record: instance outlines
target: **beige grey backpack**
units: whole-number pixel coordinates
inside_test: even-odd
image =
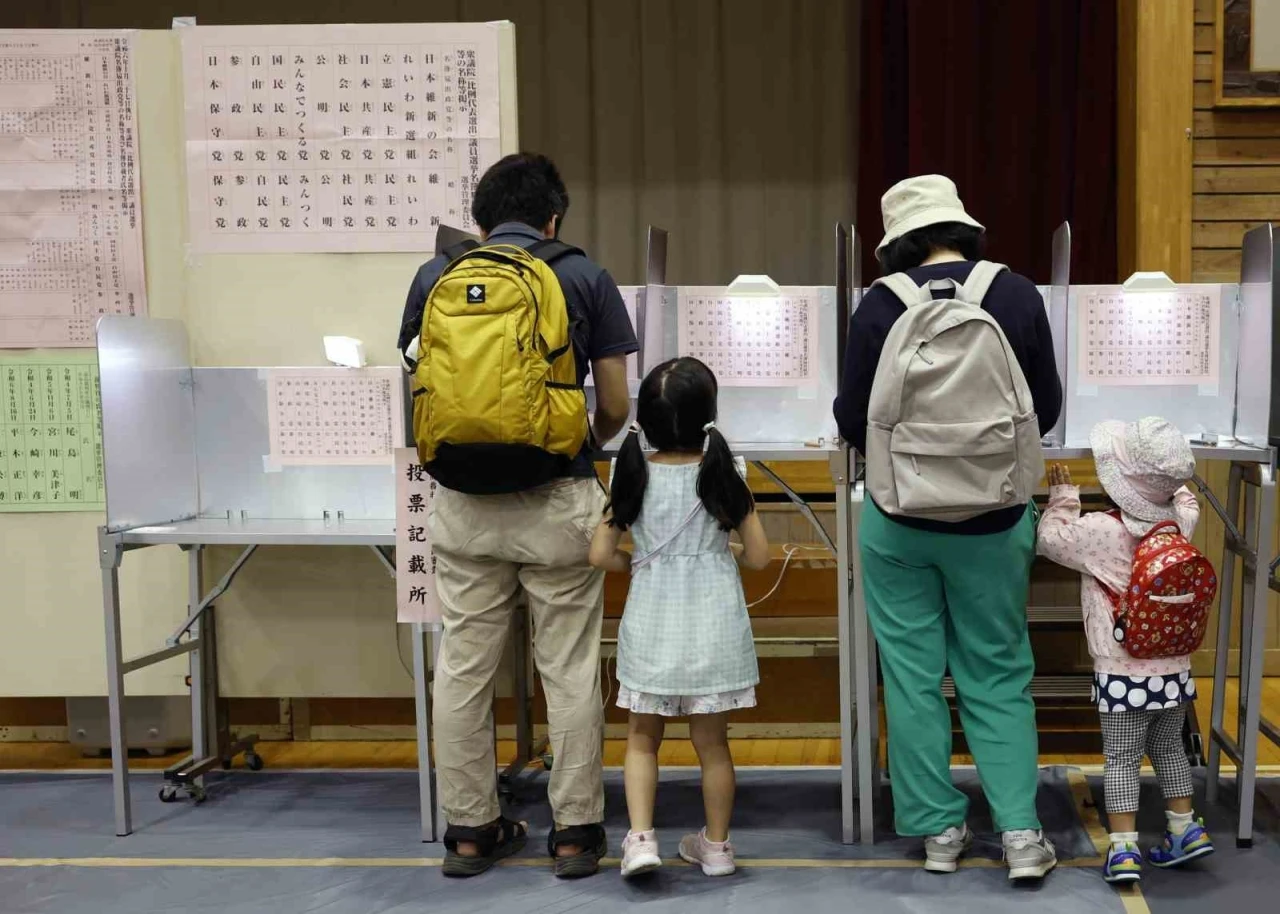
[[[906,304],[908,310],[892,325],[880,357],[869,401],[866,464],[866,488],[877,505],[887,514],[956,522],[998,509],[1028,503],[1045,470],[1040,435],[1030,389],[1005,335],[993,317],[979,306],[994,280],[1007,267],[983,261],[976,264],[964,284],[942,279],[922,288],[903,273],[876,280]],[[955,288],[955,298],[935,298],[935,289]]]

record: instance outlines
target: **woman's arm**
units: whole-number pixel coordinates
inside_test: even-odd
[[[742,540],[742,549],[737,559],[743,566],[755,570],[764,569],[770,561],[768,540],[757,512],[753,510],[738,527],[737,531]]]
[[[622,573],[629,573],[631,566],[631,555],[618,547],[623,532],[609,525],[607,515],[596,528],[589,551],[589,562],[592,567]]]

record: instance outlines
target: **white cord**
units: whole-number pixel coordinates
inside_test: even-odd
[[[774,595],[780,586],[790,562],[796,553],[803,551],[827,551],[826,547],[822,546],[806,545],[784,544],[784,561],[778,577],[773,586],[764,596],[746,605],[748,609],[763,603]]]
[[[609,668],[616,658],[616,653],[612,656],[606,657],[604,667],[607,685],[607,690],[602,703],[602,709],[607,710],[609,701],[613,693],[613,676]]]

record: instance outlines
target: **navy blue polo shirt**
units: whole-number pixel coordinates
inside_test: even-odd
[[[581,322],[575,331],[573,342],[579,384],[583,384],[590,372],[590,363],[597,359],[636,352],[639,348],[636,335],[617,285],[609,272],[582,254],[568,254],[557,259],[552,265],[566,299]],[[448,265],[448,259],[440,254],[422,265],[415,276],[407,295],[397,347],[401,354],[420,333],[426,298]],[[509,222],[498,225],[487,239],[486,244],[509,244],[527,248],[545,237],[539,230],[519,222]],[[568,475],[575,477],[593,477],[595,473],[589,445],[573,461]]]

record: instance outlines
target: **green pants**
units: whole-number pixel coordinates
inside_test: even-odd
[[[860,546],[867,608],[880,652],[889,734],[889,761],[897,832],[904,835],[932,836],[965,821],[969,801],[952,783],[950,772],[952,741],[950,710],[940,688],[947,670],[955,681],[961,723],[998,831],[1040,828],[1036,810],[1038,739],[1030,684],[1034,670],[1026,614],[1030,568],[1034,556],[1035,513],[1032,507],[1017,525],[1004,533],[976,536],[918,531],[889,520],[868,498],[861,513]]]

